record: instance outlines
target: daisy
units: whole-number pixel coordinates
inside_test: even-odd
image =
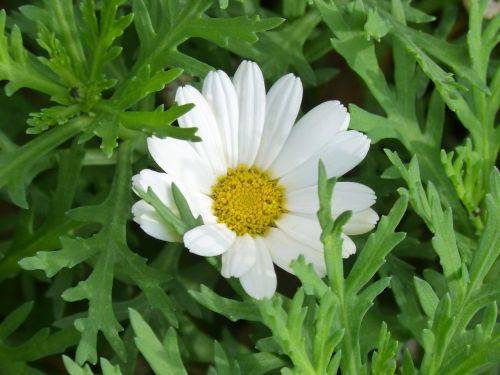
[[[361,162],[368,152],[370,141],[366,136],[356,131],[348,130],[349,118],[346,108],[337,101],[324,102],[307,113],[294,125],[299,111],[303,91],[300,79],[289,73],[277,81],[266,94],[264,80],[259,66],[255,62],[244,61],[237,70],[232,81],[224,71],[210,72],[204,81],[202,92],[191,86],[180,87],[175,95],[177,104],[194,103],[196,107],[178,119],[180,127],[198,127],[198,134],[204,141],[195,143],[169,138],[163,139],[155,137],[148,138],[148,147],[152,157],[164,172],[145,169],[133,178],[134,189],[146,190],[150,187],[166,206],[176,212],[170,188],[174,182],[183,193],[194,215],[201,215],[204,224],[187,231],[182,239],[189,252],[203,256],[222,256],[222,275],[227,278],[238,277],[245,292],[257,299],[272,297],[276,289],[277,282],[274,264],[291,273],[290,262],[301,255],[312,265],[320,276],[325,276],[326,270],[320,238],[321,229],[316,215],[319,205],[317,190],[317,168],[320,158],[324,163],[328,176],[341,176]],[[347,209],[354,213],[343,229],[343,258],[355,253],[356,246],[349,236],[371,231],[379,217],[371,207],[376,199],[374,192],[368,186],[351,182],[336,182],[332,203],[332,211],[335,218]],[[153,207],[141,200],[132,207],[134,219],[146,233],[160,240],[179,241],[178,235],[165,227]]]

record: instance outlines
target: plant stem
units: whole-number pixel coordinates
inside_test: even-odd
[[[76,135],[87,125],[91,122],[91,119],[87,117],[79,117],[64,125],[58,126],[47,132],[36,137],[36,138],[10,153],[4,155],[7,157],[13,156],[12,158],[6,166],[0,170],[0,187],[5,186],[9,181],[9,174],[14,172],[14,171],[22,169],[25,164],[33,160],[45,155],[64,142]]]

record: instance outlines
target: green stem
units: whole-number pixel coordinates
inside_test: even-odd
[[[334,267],[329,268],[328,273],[332,289],[338,300],[340,308],[340,318],[342,327],[346,330],[342,342],[342,372],[348,374],[361,374],[361,357],[359,347],[355,345],[355,341],[352,336],[352,332],[351,328],[352,322],[349,315],[349,307],[345,301],[350,297],[346,295],[345,286],[345,280],[343,274],[343,261],[341,256],[342,240],[339,233],[336,235],[329,235],[326,239],[324,246],[326,251],[331,256],[336,255],[333,259],[327,260],[327,268],[329,263],[335,263]],[[339,254],[334,254],[336,248]]]
[[[33,160],[38,159],[46,154],[67,140],[78,134],[82,129],[92,121],[87,117],[80,117],[64,125],[58,126],[37,137],[31,141],[10,153],[3,155],[8,158],[8,162],[0,171],[0,188],[9,183],[9,175],[17,170],[22,170],[23,166]]]

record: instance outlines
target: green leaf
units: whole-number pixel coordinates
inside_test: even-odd
[[[93,133],[102,139],[100,147],[101,149],[108,158],[113,154],[113,152],[118,145],[118,139],[119,135],[120,127],[117,116],[111,113],[98,113],[94,118],[92,122],[87,131],[92,130]]]
[[[109,99],[111,108],[116,108],[124,110],[131,107],[149,94],[160,91],[166,87],[166,85],[178,78],[183,73],[182,69],[176,68],[165,70],[160,70],[156,72],[151,72],[151,66],[147,64],[138,70],[136,74],[119,86],[110,100]],[[173,120],[167,123],[170,124]]]
[[[8,338],[13,335],[20,325],[25,322],[33,307],[32,303],[28,302],[18,308],[7,316],[0,324],[0,361],[2,365],[2,374],[10,375],[23,374],[41,374],[35,367],[27,364],[42,358],[63,352],[68,348],[74,345],[78,339],[77,334],[74,329],[69,329],[63,330],[50,334],[50,330],[46,328],[30,334],[28,338],[24,337],[24,341],[20,342],[16,339],[15,346]]]
[[[180,240],[184,234],[186,232],[190,229],[170,208],[166,206],[154,192],[150,186],[146,192],[136,189],[136,192],[140,197],[154,208],[163,222],[172,232],[177,234],[180,242]]]
[[[181,53],[178,49],[180,45],[190,38],[199,37],[208,40],[226,48],[233,42],[243,42],[252,43],[258,40],[257,33],[273,28],[283,21],[277,18],[262,19],[258,17],[211,18],[203,15],[211,4],[210,0],[194,0],[187,5],[181,6],[176,0],[174,4],[162,4],[159,8],[159,14],[152,15],[149,11],[151,7],[151,1],[145,0],[134,0],[132,4],[136,19],[135,25],[141,44],[138,61],[135,66],[134,71],[139,71],[143,65],[150,65],[152,73],[166,66],[175,66],[183,68],[186,72],[200,76],[206,75],[210,69],[210,66],[198,60]],[[162,22],[154,22],[160,18]]]
[[[301,282],[304,288],[304,292],[309,295],[315,295],[317,298],[321,298],[326,292],[328,287],[321,279],[316,272],[311,264],[306,264],[305,259],[302,254],[298,258],[291,262],[290,266],[294,272]]]
[[[84,75],[86,68],[86,58],[77,27],[76,16],[75,18],[73,3],[71,0],[55,0],[48,3],[47,1],[46,3],[49,14],[52,20],[52,26],[55,32],[60,38],[62,44],[69,55],[74,69],[76,73],[82,76]]]
[[[404,352],[402,369],[401,370],[401,375],[416,375],[416,371],[413,362],[410,352],[409,352],[407,348]]]
[[[368,12],[368,16],[367,21],[364,28],[368,38],[373,37],[376,41],[380,41],[380,39],[386,35],[391,30],[391,25],[384,20],[379,14],[376,9],[370,9]]]
[[[383,139],[395,138],[394,139],[402,138],[401,131],[401,124],[398,122],[369,112],[353,104],[349,104],[349,110],[351,117],[351,122],[353,128],[367,133],[373,143],[376,143]]]
[[[126,243],[125,230],[130,210],[130,160],[132,148],[130,143],[124,143],[120,148],[115,177],[108,196],[101,205],[81,207],[70,212],[70,216],[73,220],[101,224],[100,230],[89,238],[64,239],[62,243],[64,247],[61,251],[40,254],[36,257],[23,261],[24,266],[34,269],[42,269],[49,275],[56,273],[63,267],[72,267],[85,261],[91,262],[93,269],[89,277],[74,287],[66,290],[62,295],[65,300],[71,302],[87,299],[89,303],[88,313],[77,319],[74,324],[82,334],[76,353],[76,361],[81,364],[86,361],[93,363],[97,361],[96,345],[98,332],[102,332],[116,353],[123,358],[125,357],[125,348],[118,333],[122,328],[115,315],[112,306],[112,294],[114,273],[115,269],[127,269],[129,278],[143,290],[150,304],[159,309],[172,324],[176,324],[176,320],[171,311],[171,304],[160,286],[166,280],[166,276],[146,265],[144,260],[130,251]]]
[[[28,265],[29,262],[26,257],[34,256],[35,252],[43,253],[43,250],[50,250],[57,249],[60,244],[60,237],[65,235],[79,224],[67,218],[66,213],[72,206],[75,194],[78,186],[83,154],[81,146],[74,143],[70,150],[61,151],[59,154],[59,171],[57,181],[57,186],[51,197],[50,208],[47,214],[47,218],[36,230],[30,229],[28,233],[19,231],[15,234],[12,242],[6,251],[5,256],[0,262],[0,279],[11,277],[20,270],[18,264],[25,269],[34,269],[33,266]]]
[[[398,349],[398,345],[397,341],[392,340],[390,332],[388,332],[386,323],[383,322],[380,329],[379,338],[377,346],[377,350],[373,354],[371,368],[373,374],[381,374],[379,375],[388,374],[386,375],[394,374],[396,369],[396,363],[395,356]]]
[[[96,10],[94,0],[87,0],[80,5],[84,24],[82,39],[90,52],[91,57],[90,72],[89,76],[91,80],[97,79],[106,65],[116,58],[121,51],[121,47],[113,45],[116,39],[120,37],[132,22],[133,18],[133,14],[129,14],[117,17],[118,9],[124,2],[124,0],[114,0],[106,1],[100,10],[100,15],[99,20],[96,14]]]
[[[180,216],[181,220],[191,229],[195,227],[203,224],[201,216],[195,218],[192,213],[188,203],[186,199],[181,192],[174,182],[171,187],[172,191],[172,195]]]
[[[217,294],[207,287],[203,285],[201,285],[200,291],[189,291],[190,295],[199,303],[212,311],[213,311],[225,316],[232,321],[245,320],[255,321],[260,319],[259,309],[250,301],[241,302],[222,297]]]
[[[117,114],[117,118],[121,125],[128,129],[139,130],[146,134],[152,134],[164,137],[168,136],[180,139],[184,139],[192,141],[200,141],[201,139],[195,135],[197,128],[182,128],[170,126],[176,119],[186,113],[193,108],[192,103],[180,106],[174,106],[165,111],[164,111],[162,106],[158,107],[154,112],[124,111]]]
[[[417,277],[414,277],[414,282],[418,297],[419,297],[420,303],[423,310],[430,319],[432,320],[434,316],[434,313],[438,305],[439,301],[438,297],[430,285],[426,281],[421,279]]]
[[[444,272],[445,277],[447,278],[454,293],[458,295],[462,292],[462,286],[458,280],[461,278],[462,263],[456,243],[453,227],[452,214],[449,208],[443,213],[438,195],[431,183],[429,183],[429,190],[431,210],[431,215],[434,226],[435,235],[432,240],[433,246],[439,256],[440,262]]]
[[[486,195],[485,201],[486,201],[487,218],[484,230],[480,239],[478,248],[474,254],[470,268],[470,290],[473,291],[481,284],[488,273],[500,256],[500,235],[498,229],[500,226],[500,175],[496,168],[492,173],[490,180],[491,182],[490,193]]]
[[[263,375],[268,373],[274,370],[280,369],[289,364],[279,357],[270,353],[262,353],[254,353],[241,355],[237,356],[237,360],[240,368],[241,374],[256,375]]]
[[[89,303],[88,315],[82,318],[78,318],[74,323],[75,327],[82,335],[80,342],[77,348],[76,356],[77,362],[81,364],[87,361],[92,363],[96,363],[97,359],[96,349],[98,332],[101,330],[115,352],[121,357],[125,357],[125,349],[118,333],[123,329],[117,320],[112,309],[108,308],[112,304],[111,293],[113,281],[113,275],[109,267],[114,261],[114,256],[113,251],[109,251],[103,256],[99,257],[94,267],[92,274],[85,281],[81,281],[77,286],[67,290],[62,295],[63,299],[69,302],[73,302],[88,299]]]
[[[241,375],[240,369],[237,362],[229,358],[224,350],[220,344],[216,341],[214,341],[214,357],[215,367],[217,375]]]
[[[85,365],[85,367],[81,367],[71,359],[68,357],[64,355],[63,357],[63,361],[66,369],[70,375],[93,375],[93,373],[88,366],[89,365]]]
[[[402,196],[397,201],[387,216],[383,216],[379,223],[376,231],[371,234],[365,246],[358,257],[346,280],[346,286],[348,293],[356,294],[365,285],[366,285],[373,276],[384,263],[387,255],[391,250],[405,238],[405,233],[399,233],[394,231],[401,220],[406,210],[408,200],[406,196]]]
[[[10,82],[5,86],[5,91],[8,96],[12,95],[19,89],[24,87],[33,89],[44,93],[50,96],[56,101],[61,102],[66,101],[67,93],[63,85],[61,85],[53,74],[40,63],[24,48],[20,29],[16,25],[12,30],[10,38],[6,37],[5,31],[6,15],[5,10],[0,10],[0,80],[6,80]]]
[[[19,307],[8,315],[2,322],[0,325],[0,340],[3,341],[19,328],[19,327],[26,319],[32,310],[33,306],[33,301],[27,302]]]
[[[343,329],[334,330],[332,327],[334,321],[338,315],[338,308],[331,293],[326,293],[319,301],[319,307],[315,319],[315,334],[313,340],[313,353],[315,370],[326,369],[331,366],[329,363],[334,352],[342,340],[344,333]]]
[[[37,252],[35,256],[24,258],[19,261],[19,265],[26,270],[43,270],[48,278],[52,277],[62,270],[62,268],[71,268],[85,261],[93,256],[97,253],[98,249],[87,242],[77,239],[62,237],[61,240],[62,250]]]
[[[67,371],[71,375],[93,375],[92,371],[88,365],[81,367],[75,362],[70,358],[64,355],[63,356],[63,362]],[[100,358],[100,365],[104,375],[122,375],[119,365],[113,366],[106,358]]]
[[[233,51],[249,59],[256,61],[261,67],[266,76],[277,77],[284,75],[292,68],[297,71],[307,85],[316,85],[318,82],[314,71],[305,55],[305,45],[320,21],[319,15],[314,12],[307,12],[301,17],[286,23],[277,30],[262,34],[259,39],[255,44],[239,41],[230,41],[229,48]],[[273,18],[273,27],[277,26],[284,20]]]
[[[135,335],[135,341],[140,352],[141,352],[157,375],[168,374],[187,374],[180,355],[177,340],[177,335],[172,327],[168,330],[163,343],[158,339],[148,324],[144,320],[137,311],[129,308],[130,319]]]
[[[88,124],[89,119],[81,117],[63,126],[54,129],[50,132],[36,138],[20,147],[10,151],[0,153],[0,188],[6,187],[12,202],[23,208],[27,208],[28,204],[26,197],[26,186],[28,181],[30,181],[29,174],[34,168],[37,162],[46,155],[61,144],[74,136],[79,132],[81,128]]]

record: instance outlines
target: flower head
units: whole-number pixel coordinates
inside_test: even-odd
[[[239,67],[232,81],[224,71],[211,72],[205,79],[201,93],[192,86],[178,88],[176,100],[179,104],[194,103],[196,107],[178,119],[181,127],[198,126],[202,142],[192,143],[171,138],[163,139],[153,137],[148,139],[148,147],[151,155],[164,172],[144,170],[134,177],[133,182],[136,189],[146,190],[150,187],[163,202],[175,212],[170,186],[174,182],[185,196],[193,213],[202,217],[204,224],[187,231],[183,238],[185,246],[193,253],[203,256],[222,255],[222,276],[227,277],[238,277],[247,293],[256,298],[267,298],[274,294],[277,284],[274,264],[291,273],[290,262],[302,254],[322,277],[326,272],[320,235],[321,229],[315,214],[319,207],[317,192],[317,166],[320,159],[324,162],[328,175],[335,177],[341,176],[359,164],[368,152],[370,140],[359,132],[347,130],[350,118],[346,108],[337,101],[324,102],[307,113],[294,125],[302,98],[302,85],[300,79],[290,74],[279,79],[266,94],[263,76],[257,64],[245,60]],[[335,187],[332,204],[334,218],[349,209],[354,214],[343,229],[343,256],[348,257],[355,252],[355,243],[347,236],[361,234],[371,230],[379,218],[371,208],[376,198],[374,192],[365,185],[349,182],[338,182]],[[133,205],[134,220],[150,235],[161,240],[176,241],[176,234],[163,225],[154,208],[142,200]]]

